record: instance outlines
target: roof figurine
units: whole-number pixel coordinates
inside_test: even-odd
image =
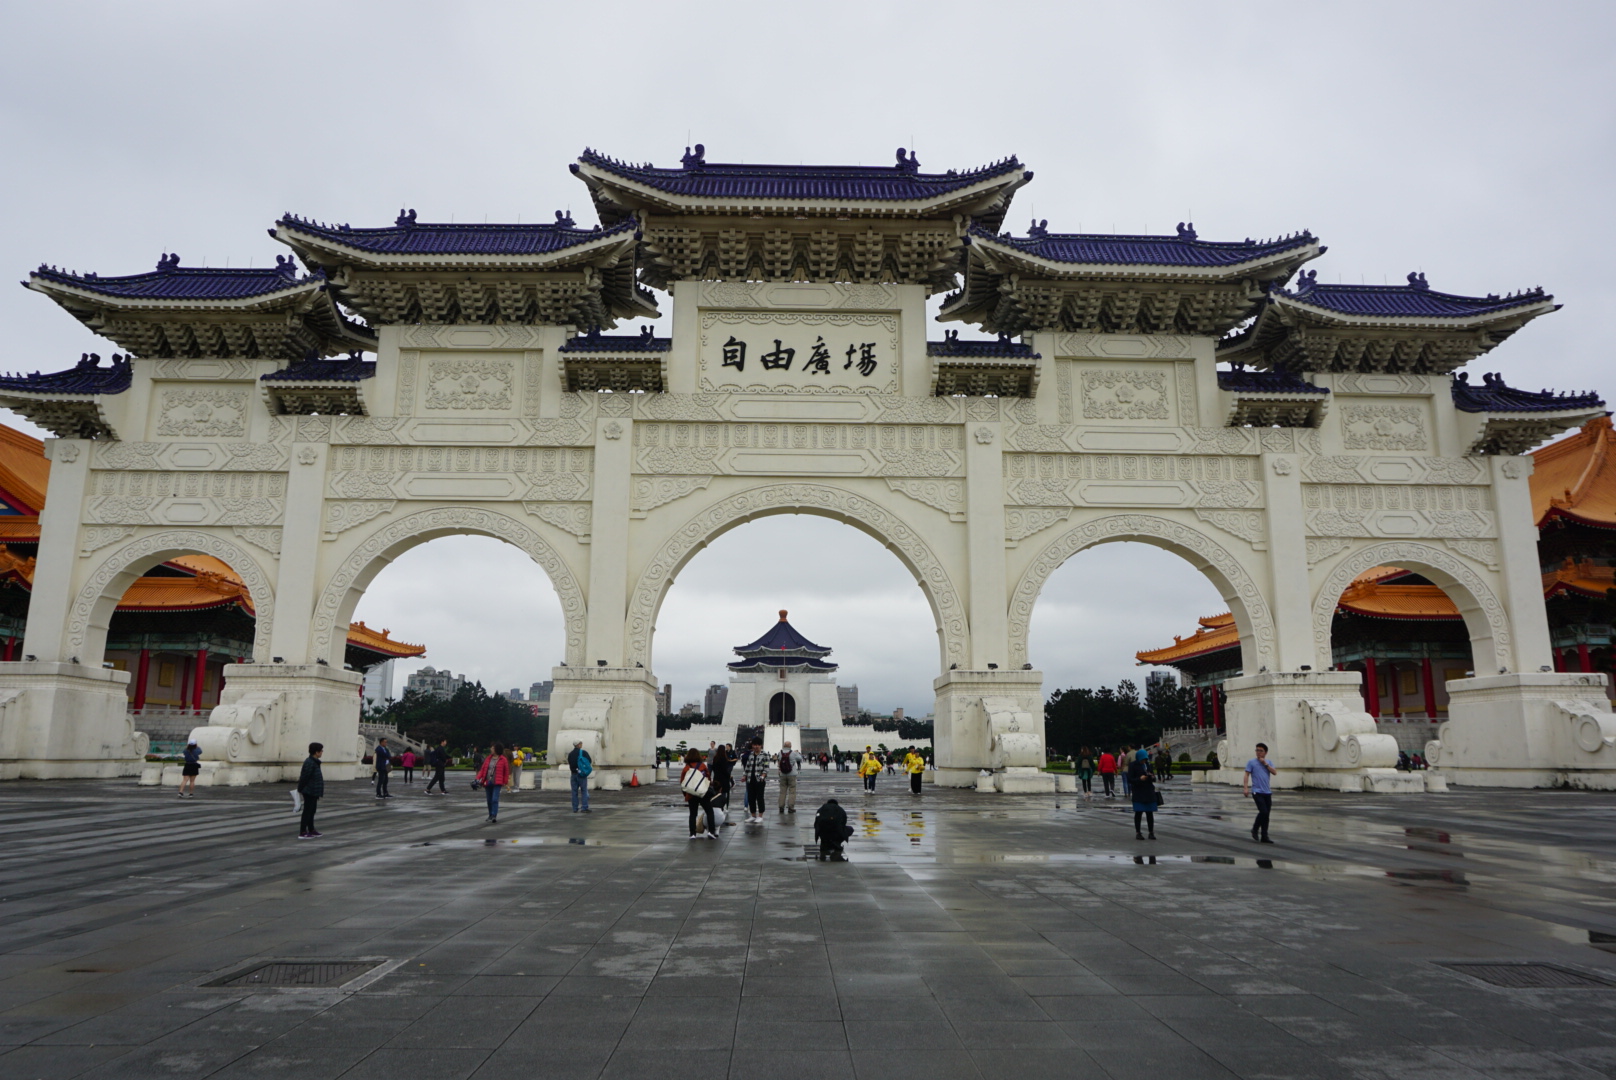
[[[1194,241],[1198,238],[1193,223],[1179,222],[1176,227],[1178,237],[1182,240]],[[1247,240],[1247,246],[1251,242]]]
[[[396,227],[407,227],[414,226],[417,221],[417,214],[416,210],[412,208],[407,210],[401,209],[398,216],[395,221]]]
[[[1461,437],[1466,440],[1468,454],[1522,454],[1551,437],[1603,415],[1605,403],[1597,393],[1556,393],[1547,389],[1535,392],[1508,387],[1500,373],[1483,373],[1481,387],[1471,385],[1468,371],[1454,373],[1451,388],[1452,399],[1460,417]]]
[[[705,166],[705,148],[703,144],[697,143],[694,148],[694,153],[688,145],[681,160],[682,167],[687,170],[698,169]]]

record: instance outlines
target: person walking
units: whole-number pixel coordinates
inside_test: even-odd
[[[712,801],[714,808],[725,808],[726,814],[725,826],[733,826],[733,822],[728,820],[730,799],[734,784],[733,770],[736,760],[731,744],[714,744],[708,763],[714,789]]]
[[[1084,746],[1080,750],[1075,763],[1075,770],[1085,799],[1092,799],[1092,778],[1095,772],[1095,762],[1093,753],[1090,747]]]
[[[910,747],[903,760],[903,765],[909,776],[911,794],[918,795],[922,793],[922,776],[925,770],[925,760],[914,747]]]
[[[1128,775],[1136,835],[1136,839],[1142,840],[1147,839],[1140,831],[1141,819],[1148,825],[1148,839],[1155,840],[1154,825],[1154,814],[1158,804],[1149,751],[1141,748],[1129,764]]]
[[[764,753],[761,738],[754,737],[748,751],[741,759],[746,783],[746,804],[750,823],[762,823],[764,818],[766,787],[770,762],[768,755]]]
[[[863,778],[863,782],[866,793],[874,793],[876,789],[876,779],[882,770],[883,765],[871,746],[867,746],[858,769],[859,775]]]
[[[477,781],[482,785],[485,791],[488,810],[487,823],[496,823],[499,809],[500,790],[510,782],[510,763],[504,752],[504,745],[495,743],[492,752],[484,761],[476,776]]]
[[[200,772],[201,748],[195,741],[189,741],[184,751],[182,769],[178,798],[183,799],[193,798],[197,779]]]
[[[378,741],[374,756],[376,791],[375,798],[384,799],[392,797],[388,791],[388,781],[392,766],[392,755],[385,737],[380,737]]]
[[[1098,761],[1098,770],[1101,777],[1104,797],[1108,799],[1115,797],[1115,780],[1117,769],[1116,757],[1108,751],[1100,754]]]
[[[1171,752],[1164,746],[1158,744],[1155,760],[1155,771],[1159,781],[1164,783],[1170,781],[1173,774]]]
[[[589,813],[589,780],[593,770],[592,756],[583,748],[582,740],[574,741],[572,750],[566,755],[570,776],[572,813]]]
[[[698,749],[692,748],[686,754],[680,777],[680,785],[689,809],[689,831],[691,840],[710,838],[717,839],[713,800],[717,792],[710,768],[703,760],[703,755]],[[703,791],[699,783],[686,784],[693,773],[707,777],[708,783]],[[705,814],[704,827],[698,831],[697,822],[698,809]],[[700,794],[692,794],[692,789],[701,790]]]
[[[511,764],[511,776],[510,789],[513,795],[520,791],[520,777],[526,758],[524,752],[519,748],[513,748],[510,758]]]
[[[447,738],[440,740],[439,744],[429,749],[427,755],[427,762],[433,770],[424,794],[431,795],[433,786],[437,786],[439,795],[446,795],[445,776],[445,770],[449,763],[449,756],[447,750]]]
[[[779,814],[796,813],[797,782],[804,760],[801,754],[793,750],[791,741],[785,741],[778,760],[779,790],[777,801]]]
[[[296,789],[302,799],[299,839],[319,838],[322,834],[313,827],[318,800],[323,796],[323,774],[320,760],[323,754],[323,743],[311,742],[308,747],[309,754],[302,766]]]
[[[404,783],[409,784],[413,783],[413,772],[416,762],[416,757],[412,749],[407,747],[400,756],[399,762],[403,775]]]
[[[1117,760],[1118,772],[1122,788],[1122,793],[1126,796],[1131,795],[1131,779],[1130,772],[1131,764],[1134,759],[1134,748],[1125,744],[1119,753]]]
[[[1258,742],[1255,748],[1255,756],[1246,763],[1243,784],[1243,794],[1252,799],[1257,811],[1251,830],[1252,840],[1262,843],[1274,843],[1269,837],[1269,824],[1272,805],[1271,778],[1277,771],[1267,760],[1268,748],[1266,744]]]

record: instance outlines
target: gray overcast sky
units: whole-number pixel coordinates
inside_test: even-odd
[[[1437,290],[1486,294],[1542,284],[1566,305],[1477,364],[1518,384],[1613,393],[1606,326],[1616,304],[1611,190],[1616,8],[1608,3],[1015,3],[567,3],[0,3],[1,257],[16,279],[41,262],[106,274],[139,272],[174,250],[189,264],[264,265],[283,250],[264,231],[284,210],[352,224],[387,224],[403,205],[429,220],[547,220],[558,207],[593,221],[585,191],[565,167],[585,145],[634,160],[676,161],[687,141],[703,141],[712,160],[888,163],[896,146],[915,147],[925,168],[971,167],[1015,152],[1037,172],[1010,217],[1018,231],[1033,214],[1060,230],[1162,232],[1191,217],[1205,239],[1260,238],[1310,227],[1331,249],[1315,266],[1324,280],[1383,282],[1420,269]],[[816,518],[786,517],[744,525],[695,558],[674,588],[659,620],[656,669],[682,703],[722,676],[728,648],[760,633],[783,605],[806,634],[831,646],[870,706],[927,711],[936,663],[935,633],[919,591],[894,557],[858,532]],[[559,657],[558,606],[540,570],[491,540],[441,540],[403,557],[378,578],[358,614],[430,647],[429,663],[476,674],[492,687],[527,686]],[[1032,648],[1049,688],[1134,676],[1132,651],[1166,642],[1222,606],[1207,582],[1169,555],[1117,544],[1077,557],[1050,582],[1034,620]],[[59,370],[85,351],[112,351],[44,298],[15,287],[0,291],[8,369]]]

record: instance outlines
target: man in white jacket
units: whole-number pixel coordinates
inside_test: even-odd
[[[797,781],[804,760],[801,754],[793,750],[791,742],[787,741],[783,746],[777,765],[779,784],[778,807],[780,814],[795,813],[796,809]]]

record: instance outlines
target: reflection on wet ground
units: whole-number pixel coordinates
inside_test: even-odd
[[[0,1076],[469,1076],[661,1074],[699,1060],[701,1077],[985,1075],[1401,1077],[1416,1070],[1448,1077],[1616,1077],[1616,799],[1614,794],[1560,791],[1398,796],[1279,793],[1271,848],[1249,841],[1249,803],[1235,791],[1172,782],[1154,842],[1134,840],[1131,811],[1121,800],[989,795],[881,783],[873,796],[833,774],[803,774],[798,813],[723,829],[720,841],[687,840],[685,807],[669,784],[596,795],[593,815],[571,815],[563,792],[508,795],[498,825],[485,825],[481,798],[425,798],[406,786],[379,804],[362,784],[334,786],[321,808],[322,841],[299,842],[281,790],[211,790],[184,804],[126,782],[14,783],[0,789],[7,867],[0,892]],[[297,993],[195,988],[247,962],[362,958],[392,965],[372,984]],[[854,830],[845,862],[818,861],[812,811],[829,796],[842,801]]]

